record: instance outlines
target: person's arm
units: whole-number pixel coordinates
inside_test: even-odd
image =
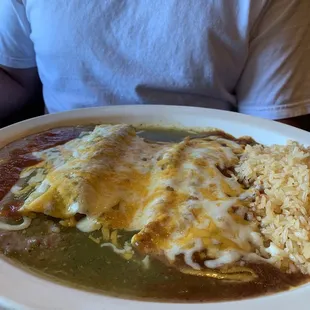
[[[266,7],[255,23],[249,36],[249,47],[248,58],[236,89],[236,94],[238,102],[238,108],[240,112],[271,119],[306,130],[310,130],[310,10],[310,2],[306,0],[273,0],[266,3]]]
[[[31,31],[31,27],[27,18],[26,10],[23,1],[19,0],[1,0],[0,3],[0,126],[4,126],[16,121],[39,114],[37,110],[44,111],[40,108],[43,106],[40,92],[41,88],[41,84],[37,73],[35,52],[33,43],[30,37]],[[40,100],[40,104],[36,103]]]
[[[27,108],[27,103],[31,109],[29,103],[40,90],[40,80],[37,72],[37,68],[17,69],[0,66],[0,126],[4,123],[8,117],[19,111],[24,108]]]

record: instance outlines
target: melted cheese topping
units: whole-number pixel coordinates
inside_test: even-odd
[[[140,229],[131,224],[132,219],[139,206],[140,201],[147,189],[152,162],[144,160],[155,153],[160,147],[145,143],[142,139],[136,136],[133,128],[126,125],[118,125],[114,126],[99,126],[91,133],[64,145],[33,154],[45,160],[36,167],[38,173],[45,176],[44,181],[39,184],[26,200],[21,210],[23,212],[31,211],[43,213],[57,218],[68,219],[79,213],[87,216],[76,225],[83,231],[92,231],[100,228],[103,224],[114,229]],[[30,177],[29,183],[39,174]]]
[[[161,258],[171,264],[177,264],[181,259],[181,264],[186,265],[196,270],[203,268],[219,268],[249,257],[253,258],[256,248],[262,247],[262,239],[255,224],[244,219],[248,211],[247,207],[253,194],[252,190],[245,190],[233,175],[231,176],[224,171],[236,165],[244,148],[234,141],[215,136],[186,139],[179,143],[148,143],[136,135],[134,128],[127,125],[100,125],[93,131],[63,145],[33,154],[44,160],[38,165],[24,170],[21,177],[27,179],[30,193],[21,210],[26,215],[30,212],[38,212],[62,219],[64,225],[75,226],[86,233],[98,229],[120,229],[139,232],[132,237],[132,245],[144,255],[152,255]],[[26,190],[14,187],[14,196]],[[78,214],[85,216],[78,221],[74,218]]]
[[[209,268],[217,268],[237,261],[248,254],[255,252],[255,247],[262,245],[262,238],[254,239],[252,233],[257,232],[257,227],[244,219],[247,202],[246,197],[251,198],[253,193],[245,191],[234,177],[225,177],[218,168],[222,169],[233,166],[238,162],[237,154],[242,153],[242,147],[235,143],[226,141],[229,148],[222,145],[222,138],[219,142],[215,140],[207,141],[203,139],[188,139],[171,147],[153,169],[152,174],[152,179],[146,204],[140,212],[139,220],[146,224],[140,232],[133,237],[132,242],[139,250],[146,254],[165,255],[170,262],[174,262],[179,255],[183,255],[186,264],[195,269],[200,269],[200,265],[193,261],[193,254],[207,249],[207,256],[203,264]]]

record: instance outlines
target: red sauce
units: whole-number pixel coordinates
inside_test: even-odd
[[[9,218],[17,221],[21,219],[21,215],[19,215],[18,211],[23,204],[23,202],[21,201],[13,201],[3,206],[0,211],[0,217]]]
[[[21,172],[25,168],[36,164],[40,161],[31,154],[32,152],[39,151],[63,144],[79,136],[79,135],[83,129],[82,127],[66,127],[54,129],[30,136],[19,141],[14,142],[4,148],[9,152],[6,160],[0,165],[0,202],[11,188],[18,180]],[[1,216],[8,216],[12,217],[18,210],[20,206],[20,202],[13,202],[1,211]]]
[[[60,145],[65,143],[77,137],[78,137],[82,130],[82,128],[80,127],[65,127],[67,128],[54,129],[32,136],[27,146],[27,153],[41,150],[46,149]]]
[[[0,165],[0,200],[3,199],[3,198],[10,189],[17,181],[22,170],[26,167],[28,167],[34,165],[40,161],[36,159],[33,156],[29,155],[20,155],[12,154],[10,159],[6,162],[4,164]]]

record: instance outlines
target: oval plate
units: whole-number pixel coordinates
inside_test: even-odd
[[[247,135],[252,137],[259,142],[269,145],[274,143],[283,144],[290,139],[294,140],[309,146],[310,138],[310,133],[279,123],[231,112],[192,107],[141,105],[143,106],[121,106],[85,109],[43,116],[15,124],[0,130],[0,148],[13,141],[34,133],[56,127],[97,123],[126,123],[136,125],[151,125],[167,127],[206,129],[210,127],[221,129],[237,137]],[[276,308],[287,309],[292,307],[299,310],[309,309],[310,299],[310,285],[307,284],[293,290],[268,296],[238,301],[194,304],[161,303],[129,300],[111,297],[72,288],[48,281],[15,266],[3,257],[0,261],[0,309],[46,309],[87,309],[120,310],[130,309],[141,310],[183,310],[187,309],[196,310],[241,310],[245,309],[258,310]]]

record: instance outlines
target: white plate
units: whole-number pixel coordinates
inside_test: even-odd
[[[289,138],[309,146],[310,134],[301,130],[274,122],[234,113],[200,108],[169,106],[117,106],[109,107],[77,110],[58,114],[48,115],[25,121],[0,130],[0,148],[12,141],[36,132],[59,126],[79,124],[98,123],[112,123],[149,124],[165,126],[172,126],[190,128],[199,128],[216,127],[236,136],[242,136],[247,135],[251,136],[259,142],[267,144],[277,143],[284,144]],[[42,310],[47,309],[87,309],[118,310],[132,309],[139,310],[182,310],[186,309],[197,310],[238,310],[248,309],[255,310],[270,309],[275,308],[288,309],[292,307],[299,310],[310,309],[310,285],[305,285],[294,290],[263,297],[233,302],[194,304],[172,304],[149,302],[141,302],[114,298],[71,288],[57,284],[35,276],[10,264],[8,260],[0,259],[0,309],[38,309]]]

